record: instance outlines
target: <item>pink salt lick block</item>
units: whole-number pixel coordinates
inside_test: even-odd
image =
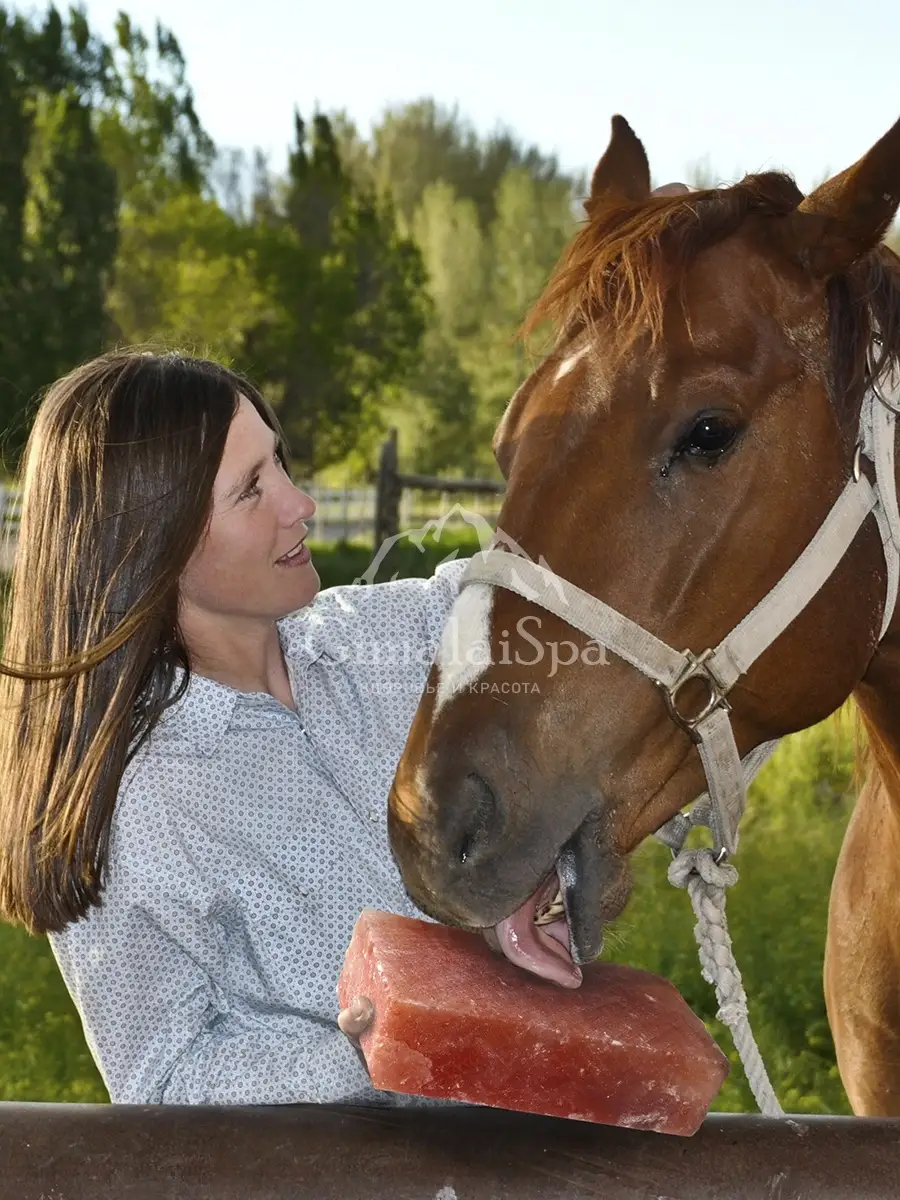
[[[358,918],[338,985],[338,999],[343,1008],[356,996],[368,996],[375,1004],[376,1020],[359,1039],[374,1086],[380,1089],[687,1136],[697,1131],[728,1071],[728,1061],[673,985],[658,976],[626,966],[596,963],[585,968],[582,987],[568,990],[527,973],[491,952],[481,935],[369,909]]]

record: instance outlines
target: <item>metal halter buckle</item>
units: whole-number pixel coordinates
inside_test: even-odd
[[[863,451],[862,443],[858,442],[855,448],[852,469],[852,475],[854,483],[858,483],[861,477],[862,470],[861,463],[861,458]]]
[[[714,650],[708,649],[698,656],[689,650],[684,651],[684,655],[688,662],[682,672],[670,687],[661,682],[657,683],[662,691],[668,711],[672,719],[698,744],[701,740],[696,727],[718,707],[727,712],[731,710],[726,698],[726,690],[707,664]],[[693,678],[700,678],[706,686],[709,694],[706,702],[698,714],[692,717],[686,716],[679,711],[676,701],[678,693]]]

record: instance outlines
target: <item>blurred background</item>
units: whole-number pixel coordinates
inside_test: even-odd
[[[628,6],[576,0],[460,0],[450,9],[398,0],[333,4],[136,0],[126,10],[96,0],[76,10],[0,4],[0,511],[7,536],[4,569],[16,551],[16,467],[41,390],[78,362],[114,344],[153,344],[218,358],[250,374],[274,403],[290,440],[294,474],[319,500],[313,551],[324,585],[352,581],[371,561],[379,475],[388,461],[400,528],[443,516],[454,497],[492,519],[501,497],[489,443],[496,420],[533,362],[515,333],[578,222],[588,178],[609,137],[609,116],[622,112],[645,143],[657,185],[677,178],[700,187],[732,182],[749,172],[785,168],[805,191],[858,158],[898,118],[896,13],[880,0],[728,6],[708,0],[635,0]],[[829,882],[853,795],[854,720],[851,712],[788,741],[755,784],[730,917],[758,1038],[784,1106],[792,1111],[847,1112],[823,1007],[821,969]],[[46,944],[0,926],[0,1099],[93,1100],[106,1097]],[[665,884],[666,853],[650,846],[639,856],[637,897],[617,929],[611,955],[671,977],[730,1051],[696,961],[688,899]],[[428,574],[442,556],[475,548],[470,532],[450,519],[418,550],[398,545],[385,572]],[[753,1108],[737,1065],[716,1107]]]

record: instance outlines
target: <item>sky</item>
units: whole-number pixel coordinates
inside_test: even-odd
[[[705,162],[717,182],[729,182],[750,171],[787,168],[805,191],[858,158],[900,115],[900,17],[894,0],[616,0],[455,0],[450,4],[418,0],[83,0],[92,27],[109,36],[119,6],[149,32],[158,18],[174,32],[183,49],[200,119],[220,147],[264,148],[276,169],[283,167],[292,134],[292,112],[345,110],[364,134],[387,106],[427,96],[459,109],[482,133],[504,125],[572,170],[590,171],[608,142],[610,116],[622,112],[645,144],[655,183],[684,178],[693,163]]]

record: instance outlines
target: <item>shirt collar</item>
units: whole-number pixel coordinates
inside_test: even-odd
[[[210,758],[217,750],[230,724],[239,699],[257,696],[261,693],[246,693],[202,675],[192,673],[186,692],[175,704],[165,710],[151,736],[158,743],[172,749],[172,740],[188,743],[191,753]],[[278,620],[277,626],[294,698],[299,710],[301,699],[300,683],[306,668],[325,651],[311,644],[302,611]],[[177,691],[184,677],[184,671],[176,666],[173,690]]]

